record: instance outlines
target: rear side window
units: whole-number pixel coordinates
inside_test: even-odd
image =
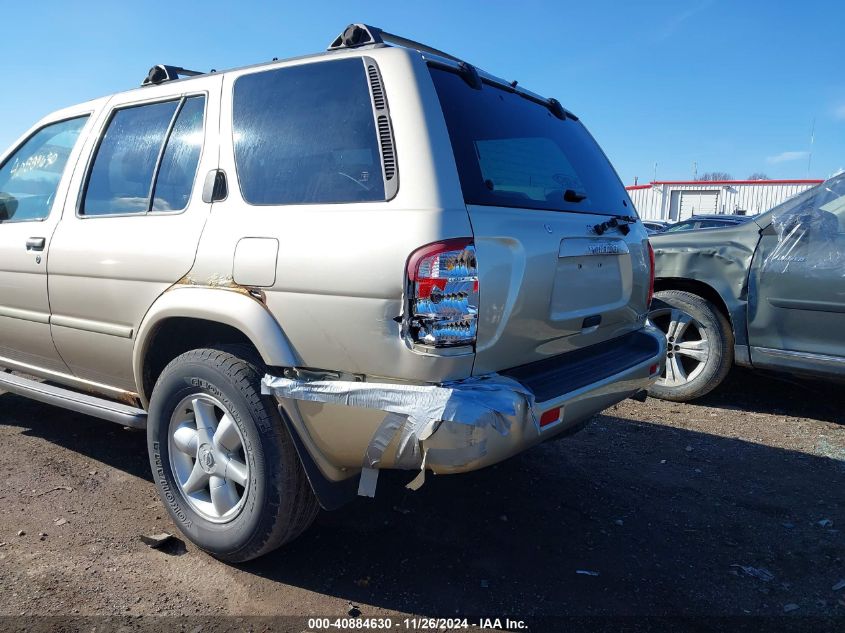
[[[155,183],[152,207],[152,211],[170,211],[184,209],[189,201],[201,152],[203,137],[203,120],[205,101],[203,97],[192,97],[185,102],[173,126],[160,166]]]
[[[347,59],[301,65],[242,76],[235,82],[233,108],[234,148],[238,177],[243,198],[252,205],[277,205],[379,201],[385,199],[385,188],[372,102],[362,59]]]
[[[480,90],[472,89],[458,74],[432,67],[431,72],[448,129],[458,169],[465,201],[469,204],[611,214],[633,214],[632,207],[623,205],[627,197],[621,182],[598,145],[580,122],[572,119],[560,120],[544,106],[517,94],[486,84]]]
[[[115,112],[97,151],[87,185],[81,213],[88,216],[125,214],[141,214],[153,211],[179,211],[186,207],[192,191],[202,146],[205,97],[197,96],[185,99],[126,108]]]
[[[13,222],[45,220],[49,215],[50,209],[71,152],[88,118],[84,116],[48,125],[40,129],[21,145],[0,168],[0,222]]]

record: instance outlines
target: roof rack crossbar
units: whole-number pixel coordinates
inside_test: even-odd
[[[348,26],[329,46],[327,50],[335,50],[375,44],[392,44],[406,48],[414,49],[454,61],[459,63],[463,60],[445,52],[416,41],[384,31],[377,27],[360,23],[355,23]]]
[[[168,65],[156,65],[151,68],[147,76],[142,83],[142,86],[153,85],[157,85],[168,81],[172,81],[182,77],[192,77],[207,74],[199,71],[190,70],[180,67]]]

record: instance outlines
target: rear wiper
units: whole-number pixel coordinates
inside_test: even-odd
[[[587,195],[579,193],[572,189],[566,189],[564,193],[563,197],[565,201],[574,203],[578,203],[582,201],[587,198]]]
[[[637,223],[637,218],[634,216],[618,215],[611,218],[611,219],[593,226],[593,229],[597,235],[601,235],[610,228],[618,228],[623,235],[627,235],[630,231],[629,225]]]

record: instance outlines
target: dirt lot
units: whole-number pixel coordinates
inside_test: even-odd
[[[723,389],[697,405],[627,401],[597,417],[582,434],[545,445],[491,469],[459,477],[430,477],[421,492],[404,491],[405,476],[382,477],[376,500],[360,499],[341,511],[322,514],[304,538],[267,558],[237,568],[221,564],[189,544],[176,543],[165,552],[148,548],[137,538],[142,534],[176,530],[158,502],[148,469],[144,434],[35,403],[10,394],[0,396],[0,615],[347,615],[353,602],[364,616],[389,615],[527,617],[560,615],[775,616],[817,624],[845,616],[845,589],[832,590],[845,576],[845,393],[841,386],[783,380],[736,371]]]

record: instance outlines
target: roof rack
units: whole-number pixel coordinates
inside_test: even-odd
[[[456,72],[469,85],[475,89],[480,89],[485,82],[515,93],[546,107],[557,118],[578,120],[578,117],[566,109],[555,98],[545,98],[517,86],[517,81],[507,81],[484,72],[479,72],[475,67],[463,60],[445,52],[407,38],[386,32],[379,28],[361,23],[352,23],[327,47],[328,51],[392,44],[405,48],[413,49],[441,58],[437,60],[428,60],[428,64]],[[452,67],[451,64],[456,64],[457,68]]]
[[[147,76],[142,83],[142,86],[153,85],[157,85],[162,83],[179,79],[181,77],[192,77],[206,74],[202,72],[190,70],[180,67],[165,65],[156,65],[151,68]]]
[[[464,62],[461,59],[442,51],[416,41],[384,31],[377,27],[360,23],[355,23],[348,26],[329,46],[328,51],[377,44],[394,44],[406,48],[411,48],[457,62]]]

